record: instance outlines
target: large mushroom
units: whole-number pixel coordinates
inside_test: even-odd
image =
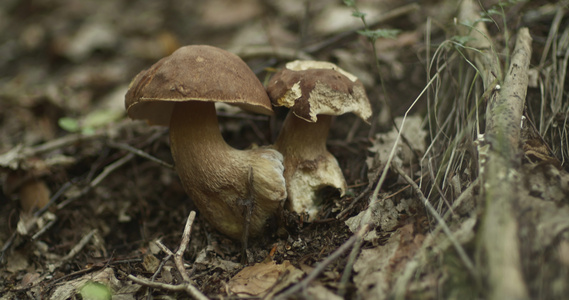
[[[267,220],[278,213],[286,196],[286,191],[283,170],[282,155],[274,149],[259,148],[248,150],[235,149],[226,143],[220,132],[214,102],[222,102],[238,106],[247,111],[269,115],[273,114],[271,104],[261,83],[243,60],[231,53],[212,46],[195,45],[182,47],[169,56],[160,60],[148,69],[141,72],[134,78],[125,97],[126,110],[131,118],[147,120],[149,124],[169,125],[171,150],[178,174],[186,192],[195,203],[199,211],[217,230],[231,238],[248,240],[246,234],[256,235],[262,232]]]
[[[313,219],[318,210],[317,204],[321,202],[322,190],[328,186],[337,189],[342,197],[345,193],[346,187],[345,179],[336,159],[326,148],[326,142],[332,117],[352,112],[367,122],[371,114],[371,108],[363,84],[355,76],[328,62],[314,61],[294,61],[286,64],[284,68],[272,76],[267,87],[267,91],[274,106],[284,106],[290,109],[274,146],[280,152],[284,155],[285,175],[288,196],[287,207],[291,210],[300,213],[307,213]]]

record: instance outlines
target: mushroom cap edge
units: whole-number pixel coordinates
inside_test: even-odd
[[[170,55],[161,59],[149,68],[138,73],[131,82],[125,97],[125,107],[130,118],[147,120],[148,124],[168,126],[171,114],[175,103],[190,101],[221,102],[237,106],[244,110],[265,115],[272,115],[273,111],[268,97],[262,84],[253,72],[241,58],[230,52],[216,47],[204,45],[183,46]]]

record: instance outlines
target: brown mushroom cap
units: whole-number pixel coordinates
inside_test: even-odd
[[[232,53],[215,47],[202,45],[193,45],[180,48],[170,55],[160,60],[148,69],[141,72],[134,78],[125,97],[125,105],[128,114],[131,118],[147,120],[151,124],[168,126],[174,104],[178,102],[193,101],[216,102],[222,102],[234,105],[248,111],[269,115],[273,114],[270,101],[262,85],[256,76],[242,59]]]
[[[274,105],[289,107],[296,116],[308,122],[317,122],[317,114],[336,115],[352,112],[367,122],[371,114],[371,108],[363,84],[355,76],[328,62],[314,61],[294,61],[286,64],[285,68],[273,75],[267,88],[268,93]]]

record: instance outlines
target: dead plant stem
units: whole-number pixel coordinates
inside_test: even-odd
[[[125,150],[144,158],[157,163],[169,169],[174,169],[174,166],[147,153],[141,150],[131,146],[125,143],[119,143],[111,141],[107,144],[111,147],[120,149]]]
[[[519,187],[522,183],[520,171],[521,164],[520,141],[520,125],[526,96],[528,80],[528,70],[531,53],[531,38],[527,28],[523,28],[519,31],[509,70],[497,97],[490,99],[488,104],[485,140],[489,147],[481,176],[483,180],[483,196],[486,201],[481,233],[482,239],[481,249],[485,255],[489,269],[489,276],[488,280],[491,286],[490,299],[529,299],[527,289],[522,272],[520,246],[518,234],[518,222],[514,208],[521,197]]]
[[[103,171],[94,179],[90,182],[88,186],[84,187],[78,195],[74,197],[69,198],[57,205],[57,209],[59,210],[63,208],[69,204],[82,196],[86,194],[93,188],[97,186],[100,182],[117,169],[124,165],[129,161],[134,158],[135,155],[132,153],[130,153],[125,156],[111,164],[105,167]]]
[[[351,277],[354,264],[359,254],[362,244],[364,240],[362,235],[357,235],[356,241],[355,241],[349,256],[339,284],[338,294],[343,298],[345,297],[347,285],[350,278]]]
[[[58,262],[58,267],[75,256],[76,255],[83,249],[92,238],[97,231],[97,229],[93,229],[81,239],[77,245],[71,249],[69,253],[65,256]]]
[[[386,162],[380,177],[372,195],[371,194],[369,205],[365,212],[362,218],[360,226],[364,226],[372,221],[372,213],[375,209],[379,202],[378,195],[381,188],[386,178],[389,168],[394,157],[399,144],[400,138],[404,128],[407,116],[411,110],[431,85],[434,80],[438,78],[439,74],[440,73],[436,73],[431,79],[416,98],[404,114],[403,121],[401,122],[400,129],[396,138],[393,146],[389,156]]]
[[[185,282],[182,284],[175,285],[171,284],[162,283],[148,280],[148,279],[137,277],[131,274],[126,277],[136,283],[149,287],[157,289],[172,291],[181,292],[185,292],[189,295],[195,299],[202,300],[210,300],[198,290],[189,282]]]

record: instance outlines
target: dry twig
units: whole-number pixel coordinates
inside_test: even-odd
[[[128,151],[141,157],[145,158],[149,160],[157,163],[169,169],[174,169],[174,166],[155,157],[139,149],[133,147],[125,143],[119,143],[111,141],[107,144],[112,147]]]
[[[191,211],[188,216],[187,220],[182,237],[182,240],[178,249],[174,255],[174,259],[176,266],[181,274],[182,277],[185,281],[190,282],[190,278],[185,269],[183,262],[183,255],[187,248],[189,244],[191,231],[194,220],[196,215],[195,211]]]
[[[191,280],[183,264],[183,255],[189,244],[192,226],[196,215],[195,211],[191,211],[188,216],[180,244],[178,250],[174,253],[164,246],[161,242],[157,242],[157,244],[169,257],[173,257],[175,265],[184,281],[182,284],[175,285],[171,284],[160,283],[150,280],[132,275],[128,275],[128,278],[137,283],[153,288],[172,291],[184,291],[189,295],[195,299],[202,300],[207,300],[208,298],[195,287],[192,285]]]

